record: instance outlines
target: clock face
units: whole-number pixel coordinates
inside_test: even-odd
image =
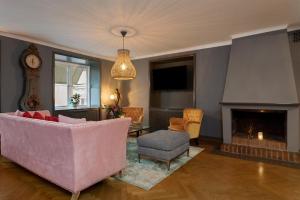
[[[41,63],[41,62],[38,56],[37,56],[33,54],[28,54],[30,55],[26,56],[25,61],[28,67],[33,68],[31,69],[36,69],[40,67]]]

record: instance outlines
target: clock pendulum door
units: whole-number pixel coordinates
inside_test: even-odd
[[[38,94],[39,87],[38,86],[39,75],[37,73],[31,72],[24,72],[27,74],[26,77],[23,94],[23,96],[20,101],[20,105],[19,106],[21,110],[30,111],[34,110],[38,110],[40,106],[40,100]]]

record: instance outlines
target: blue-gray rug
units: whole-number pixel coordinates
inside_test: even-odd
[[[190,146],[190,150],[189,157],[185,154],[182,155],[173,161],[171,163],[170,169],[168,172],[166,163],[161,163],[163,162],[141,159],[140,164],[138,161],[137,149],[136,138],[128,138],[127,145],[127,162],[128,162],[127,166],[123,171],[122,176],[115,176],[115,178],[125,182],[136,186],[146,190],[150,189],[167,177],[182,166],[202,151],[204,150],[203,148]]]

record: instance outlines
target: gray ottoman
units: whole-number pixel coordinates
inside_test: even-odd
[[[155,132],[141,136],[137,138],[138,150],[138,157],[140,162],[141,157],[144,157],[166,162],[168,166],[168,171],[170,168],[170,162],[177,157],[183,153],[187,152],[187,156],[189,156],[189,136],[187,133],[170,131],[168,130],[160,130]]]

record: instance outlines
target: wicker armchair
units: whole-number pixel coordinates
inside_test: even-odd
[[[184,131],[190,134],[190,139],[198,138],[200,134],[200,130],[203,117],[204,113],[201,109],[188,108],[183,110],[183,118],[170,118],[169,122],[170,122],[168,129],[174,131]]]
[[[144,113],[143,108],[141,107],[123,107],[122,110],[125,116],[126,117],[130,117],[132,121],[131,120],[132,124],[141,124],[143,123]]]

